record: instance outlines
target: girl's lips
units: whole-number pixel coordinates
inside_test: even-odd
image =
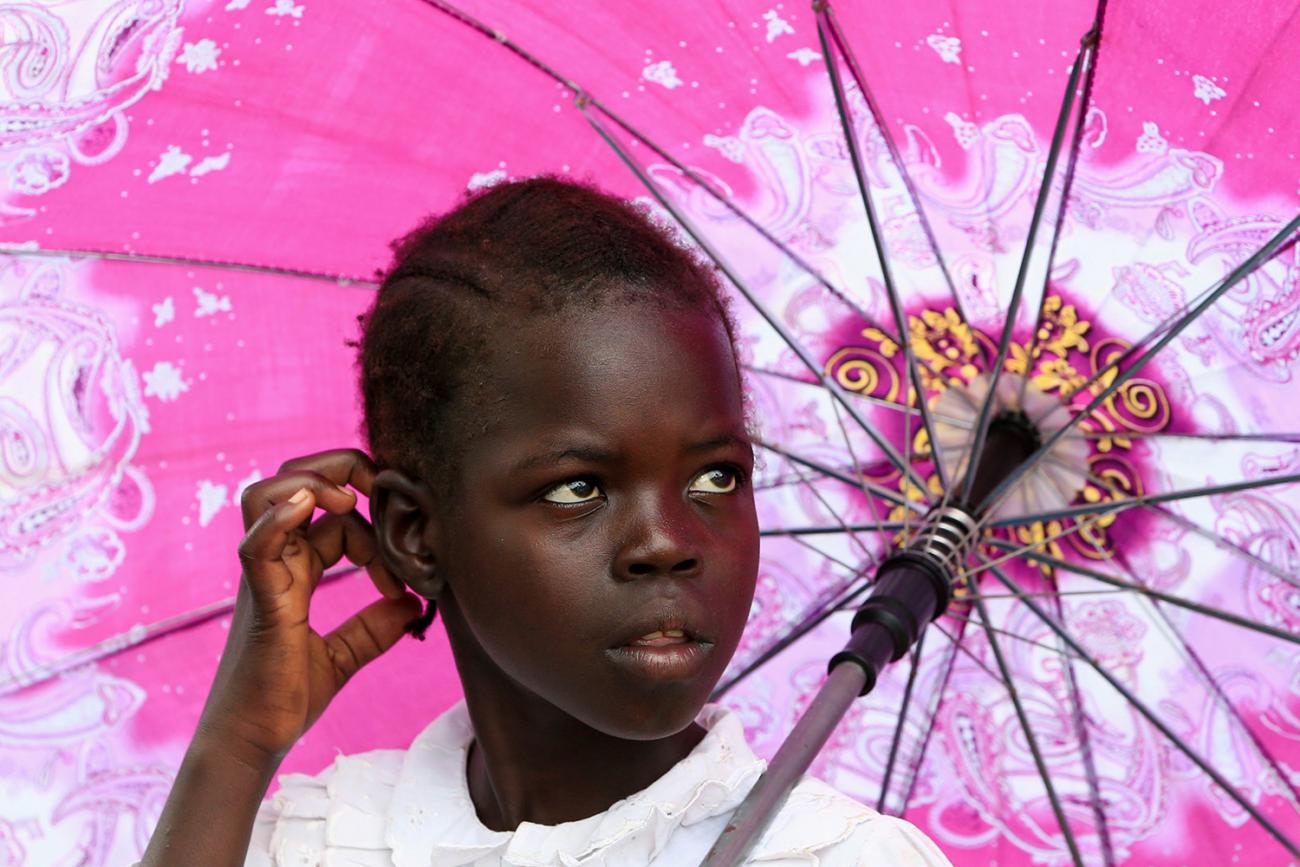
[[[657,630],[631,642],[629,646],[659,647],[690,642],[691,638],[681,629],[667,629],[665,630]]]
[[[653,640],[661,643],[642,643],[641,639],[627,645],[605,650],[606,655],[618,666],[642,678],[663,681],[687,680],[699,674],[712,652],[714,645],[710,642],[698,641],[685,637],[669,639],[662,637]]]

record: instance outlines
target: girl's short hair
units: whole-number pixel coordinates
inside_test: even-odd
[[[534,177],[470,193],[455,210],[431,217],[392,245],[394,257],[369,310],[359,316],[360,338],[355,342],[362,409],[361,432],[376,463],[424,480],[445,494],[456,490],[456,461],[469,430],[470,407],[483,419],[494,404],[488,385],[475,375],[500,341],[508,341],[514,316],[558,313],[574,307],[613,303],[649,304],[667,309],[697,309],[716,314],[735,348],[735,331],[715,271],[674,240],[671,230],[653,220],[648,209],[620,200],[585,184],[552,177]]]

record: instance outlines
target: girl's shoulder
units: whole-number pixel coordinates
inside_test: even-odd
[[[892,867],[951,867],[950,862],[930,839],[910,822],[884,814],[844,794],[817,778],[805,777],[795,788],[763,837],[752,858],[761,861],[804,863],[810,861],[824,867],[857,867],[864,864],[886,864]]]

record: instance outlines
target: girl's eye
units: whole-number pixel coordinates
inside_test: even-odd
[[[739,472],[723,467],[715,467],[704,472],[695,478],[690,487],[691,492],[718,494],[730,493],[736,490],[740,481]]]
[[[593,501],[601,496],[600,488],[592,481],[588,479],[575,479],[558,484],[543,494],[542,499],[548,502],[566,505],[574,505]]]

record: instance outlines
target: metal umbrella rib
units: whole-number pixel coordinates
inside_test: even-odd
[[[1009,352],[1037,235],[1050,193],[1052,177],[1064,143],[1066,129],[1083,67],[1088,64],[1099,35],[1099,21],[1082,40],[1082,47],[1071,68],[1056,126],[1050,145],[1043,178],[1031,220],[1022,258],[999,343],[996,357],[989,371],[990,383],[975,426],[975,436],[971,447],[972,457],[967,463],[967,469],[962,486],[962,491],[971,491],[988,432],[992,406],[996,396],[998,382]]]
[[[1082,867],[1083,862],[1069,822],[1065,814],[1029,721],[998,641],[984,602],[977,589],[972,588],[972,595],[976,610],[994,656],[1002,683],[1011,699],[1019,725],[1026,739],[1039,775],[1046,791],[1059,827],[1063,834],[1072,859],[1076,867]]]
[[[859,194],[863,206],[890,307],[903,356],[905,369],[917,397],[916,401],[927,436],[932,443],[936,442],[923,386],[909,336],[906,319],[893,271],[881,232],[875,206],[872,200],[865,174],[856,133],[840,79],[835,53],[832,49],[827,24],[823,15],[818,15],[818,36],[826,61],[826,67]],[[905,431],[905,459],[910,466],[911,435]],[[947,482],[941,462],[935,462],[935,468],[942,485],[946,488]],[[900,164],[895,167],[902,173],[905,169]],[[910,405],[911,401],[906,398],[906,388],[904,404]]]

